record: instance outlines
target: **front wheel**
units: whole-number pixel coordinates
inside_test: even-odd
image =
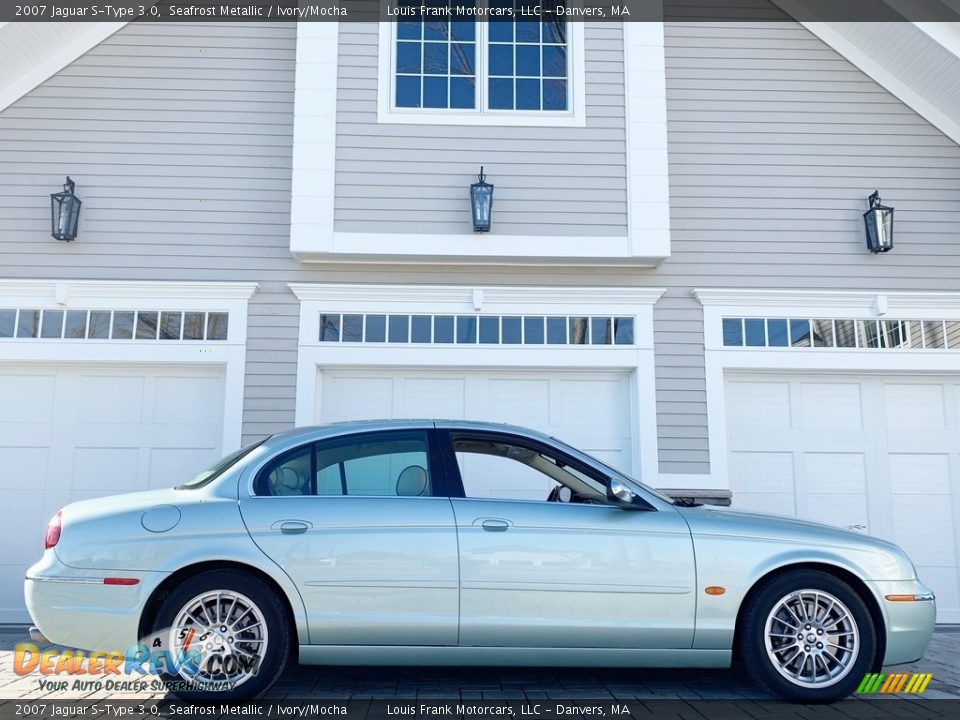
[[[255,698],[267,690],[281,674],[289,658],[291,645],[290,632],[280,601],[270,587],[258,579],[244,573],[224,570],[215,570],[199,574],[174,589],[162,604],[153,624],[153,637],[166,650],[171,665],[162,676],[171,692],[183,699],[225,701]]]
[[[806,702],[830,702],[844,698],[853,692],[873,665],[877,650],[876,628],[864,602],[848,584],[829,574],[817,571],[793,571],[773,579],[754,596],[746,609],[741,636],[741,653],[747,669],[755,681],[787,700]]]

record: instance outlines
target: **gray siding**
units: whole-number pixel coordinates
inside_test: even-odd
[[[910,290],[960,290],[960,147],[797,23],[786,20],[767,23],[672,23],[666,27],[666,51],[672,253],[655,280],[672,288],[657,309],[657,388],[660,435],[660,464],[662,472],[699,472],[707,468],[706,413],[700,307],[688,294],[693,287],[719,287]],[[878,188],[885,202],[896,207],[896,248],[889,254],[874,256],[865,251],[861,214],[866,210],[866,196]]]
[[[292,424],[298,307],[281,281],[295,266],[289,253],[289,223],[295,43],[295,26],[287,24],[130,24],[0,113],[0,276],[28,278],[199,280],[254,280],[264,288],[251,302],[245,432],[259,434]],[[49,193],[56,191],[70,173],[84,202],[80,237],[76,243],[58,243],[49,237]]]
[[[0,114],[0,275],[5,277],[258,281],[262,289],[251,301],[244,427],[245,440],[284,429],[293,423],[299,307],[286,282],[338,282],[661,286],[669,289],[655,310],[660,468],[668,474],[708,471],[702,315],[689,290],[709,286],[960,290],[960,149],[796,23],[786,20],[767,24],[669,24],[666,32],[673,255],[660,269],[324,265],[299,265],[288,252],[295,28],[276,24],[129,25]],[[339,148],[371,125],[375,41],[366,54],[342,55]],[[591,89],[590,131],[623,133],[623,102],[614,92],[618,50],[607,50],[587,68]],[[80,241],[68,245],[49,239],[48,196],[69,172],[85,202]],[[861,213],[874,188],[897,209],[897,248],[885,256],[870,256],[863,248]],[[550,167],[565,178],[603,178],[559,140]],[[379,178],[338,154],[338,182],[355,194]],[[407,165],[412,176],[394,175],[391,187],[425,188],[421,153],[413,153]],[[508,172],[497,171],[498,223],[508,214]],[[588,38],[620,42],[618,28],[590,28]],[[622,204],[622,159],[607,188]],[[397,130],[428,138],[437,129],[397,126]],[[531,206],[551,207],[550,196],[541,194]],[[533,230],[510,218],[511,233]],[[361,30],[345,26],[344,33],[365,37]],[[451,163],[444,152],[432,166]],[[601,233],[593,224],[574,231]],[[462,172],[472,172],[479,155]],[[338,204],[338,228],[345,221]]]
[[[626,188],[622,30],[618,23],[587,23],[585,27],[586,128],[558,128],[377,124],[378,30],[376,23],[344,23],[340,25],[336,164],[335,228],[339,231],[383,232],[385,222],[394,233],[470,233],[468,187],[482,164],[496,188],[496,234],[623,236],[626,232]]]

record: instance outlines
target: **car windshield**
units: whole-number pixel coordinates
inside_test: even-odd
[[[267,440],[269,438],[265,438],[254,443],[248,445],[226,456],[208,468],[202,471],[191,480],[176,487],[176,489],[194,489],[205,486],[228,470]]]

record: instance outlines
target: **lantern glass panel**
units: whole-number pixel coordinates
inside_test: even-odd
[[[893,208],[879,206],[870,209],[864,216],[868,249],[875,253],[888,251],[893,248]]]
[[[482,232],[490,230],[493,186],[487,183],[482,182],[471,185],[471,202],[474,230]]]
[[[76,238],[81,201],[73,195],[67,192],[51,195],[51,218],[52,224],[51,233],[56,239],[69,241]]]

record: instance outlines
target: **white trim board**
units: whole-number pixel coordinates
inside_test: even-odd
[[[728,347],[723,346],[722,321],[724,316],[752,317],[847,318],[883,317],[879,310],[894,319],[960,319],[960,293],[842,292],[717,289],[695,289],[693,294],[703,306],[705,369],[710,475],[704,477],[702,487],[729,489],[725,383],[726,373],[734,371],[819,373],[825,376],[876,374],[903,374],[960,375],[956,351],[927,349],[919,350],[871,350],[834,348],[819,349]]]
[[[292,164],[290,251],[296,255],[309,252],[328,253],[332,251],[334,216],[337,87],[339,22],[297,22],[297,37]]]
[[[648,257],[657,265],[671,255],[670,225],[668,143],[665,72],[664,23],[623,22],[625,70],[626,150],[629,248],[628,253],[631,257]]]
[[[632,452],[635,474],[656,484],[658,476],[658,459],[653,332],[653,306],[665,290],[644,288],[484,287],[337,284],[292,284],[288,285],[301,302],[299,336],[295,424],[299,426],[317,423],[320,372],[323,367],[492,369],[619,369],[632,372],[631,416],[635,427]],[[371,345],[322,343],[318,340],[320,312],[365,312],[441,314],[478,313],[513,315],[536,314],[633,315],[635,346],[519,346],[487,345],[419,346],[387,343]]]
[[[248,313],[248,300],[258,288],[257,283],[216,283],[43,280],[0,280],[0,307],[28,308],[128,310],[135,309],[219,311],[229,312],[228,338],[224,341],[208,342],[171,342],[140,340],[118,341],[34,339],[13,339],[0,342],[0,363],[107,364],[173,364],[218,365],[224,368],[225,381],[222,450],[226,453],[240,446],[242,431]]]

